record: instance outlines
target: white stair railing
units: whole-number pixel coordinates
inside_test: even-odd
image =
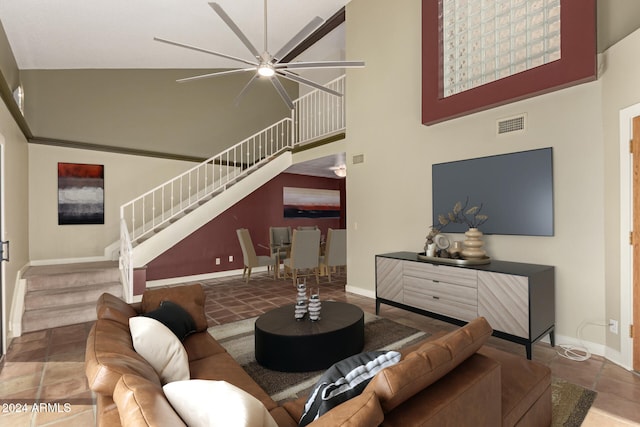
[[[120,263],[124,279],[125,295],[130,302],[133,298],[133,250],[134,246],[206,202],[282,152],[303,144],[344,131],[346,126],[344,96],[338,97],[319,90],[315,90],[295,100],[291,118],[286,118],[255,134],[176,177],[121,206]],[[330,82],[325,86],[341,93],[345,91],[345,75]]]
[[[133,243],[139,242],[153,233],[166,226],[173,220],[209,200],[212,194],[222,191],[242,177],[248,174],[281,151],[292,148],[291,119],[286,118],[212,157],[165,183],[160,185],[129,202],[121,206],[121,217],[124,221]]]
[[[314,90],[301,97],[294,101],[294,108],[293,113],[297,144],[301,144],[329,136],[335,133],[342,131],[346,128],[345,115],[345,96],[339,97],[320,90]],[[345,77],[344,75],[324,85],[328,88],[343,94],[345,93]]]
[[[123,279],[124,289],[123,295],[128,303],[133,302],[133,249],[131,240],[125,220],[121,218],[120,225],[120,242],[121,246],[119,260],[119,267]]]

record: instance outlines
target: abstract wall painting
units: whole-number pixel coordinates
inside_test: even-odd
[[[284,218],[340,218],[340,190],[315,189],[288,187],[283,187]]]
[[[104,165],[99,165],[64,163],[58,163],[58,225],[83,224],[104,224]]]

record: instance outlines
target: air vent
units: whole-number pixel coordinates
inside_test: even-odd
[[[498,120],[497,123],[497,131],[498,135],[520,131],[524,131],[525,127],[525,120],[526,114],[521,115],[512,117]]]
[[[364,161],[364,154],[353,155],[352,160],[353,164],[357,164],[365,162]]]

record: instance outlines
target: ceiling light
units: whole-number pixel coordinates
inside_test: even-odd
[[[346,167],[345,165],[341,165],[333,170],[336,176],[337,175],[339,177],[346,177]]]
[[[266,77],[272,77],[275,73],[275,71],[273,67],[269,64],[261,64],[258,69],[258,72],[261,76]]]

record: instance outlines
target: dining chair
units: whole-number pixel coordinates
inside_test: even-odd
[[[282,260],[287,257],[290,248],[292,231],[290,226],[288,227],[269,227],[269,246],[271,255],[279,254]]]
[[[346,229],[333,229],[329,228],[327,234],[326,246],[324,255],[320,257],[319,262],[321,271],[325,271],[329,282],[331,282],[331,271],[333,267],[337,268],[341,266],[346,266]]]
[[[271,267],[273,267],[274,280],[275,279],[276,265],[276,258],[272,256],[257,255],[248,229],[243,228],[236,230],[242,251],[244,264],[243,275],[244,279],[246,273],[246,283],[248,283],[251,275],[252,268],[266,266],[269,273]]]
[[[295,229],[300,230],[317,230],[319,229],[317,225],[312,225],[314,226],[299,226]]]
[[[320,230],[293,230],[290,256],[284,260],[283,265],[286,279],[289,272],[292,275],[294,287],[301,270],[312,270],[308,275],[315,274],[316,279],[316,283],[319,283],[319,264],[320,242]]]

